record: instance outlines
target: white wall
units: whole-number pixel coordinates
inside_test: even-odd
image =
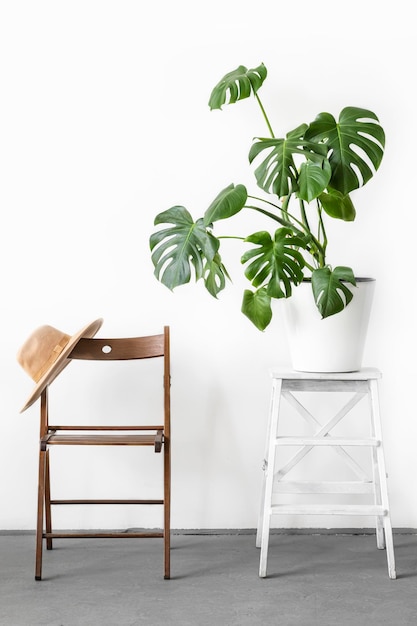
[[[37,465],[38,403],[22,415],[18,413],[33,384],[16,362],[16,351],[34,328],[47,322],[71,334],[98,316],[105,319],[100,336],[159,332],[164,323],[172,328],[173,418],[173,527],[180,528],[255,527],[269,396],[269,367],[288,364],[288,349],[278,316],[266,333],[260,333],[239,313],[243,284],[239,264],[230,256],[233,284],[216,302],[198,284],[171,293],[155,280],[147,243],[156,213],[181,203],[199,217],[222,187],[242,181],[256,191],[246,157],[253,136],[265,134],[264,123],[253,101],[210,113],[207,103],[211,89],[224,74],[241,64],[252,67],[264,61],[270,73],[261,93],[277,134],[286,131],[326,110],[336,113],[345,105],[363,106],[376,111],[387,133],[386,157],[374,180],[354,198],[359,216],[354,224],[333,226],[335,262],[353,266],[358,274],[375,276],[378,282],[364,363],[382,369],[381,401],[393,524],[397,527],[417,527],[417,492],[413,487],[417,474],[415,396],[416,375],[414,282],[416,217],[414,189],[415,45],[411,4],[403,0],[388,4],[353,0],[343,6],[331,0],[298,2],[226,0],[203,3],[187,0],[147,3],[125,0],[3,0],[0,6],[0,85],[1,317],[0,382],[1,386],[0,529],[33,529],[35,524]],[[85,470],[81,454],[68,462],[90,491],[90,475],[102,472],[114,496],[134,487],[137,461],[121,460],[125,486],[119,490],[98,449]],[[64,405],[77,373],[73,363],[50,389]],[[71,513],[70,526],[106,525],[87,513]],[[283,520],[284,525],[324,526],[327,520]],[[108,511],[107,526],[126,524],[118,512]],[[342,527],[369,523],[343,519]],[[69,472],[62,467],[59,471],[65,488]],[[139,524],[129,510],[128,524]]]

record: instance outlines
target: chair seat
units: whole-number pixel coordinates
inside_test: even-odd
[[[161,451],[163,439],[162,430],[155,433],[139,434],[124,433],[120,434],[113,433],[109,434],[83,433],[69,434],[49,434],[43,439],[44,445],[109,445],[154,446],[157,453]]]

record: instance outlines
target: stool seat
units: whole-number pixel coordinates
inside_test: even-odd
[[[259,575],[265,578],[267,571],[267,560],[271,517],[279,515],[329,515],[374,516],[376,521],[377,548],[382,549],[386,548],[389,578],[396,579],[395,562],[383,446],[378,389],[378,382],[382,375],[378,368],[364,368],[356,372],[330,373],[315,373],[276,369],[271,372],[272,388],[263,470],[263,476],[256,545],[261,548]],[[286,476],[312,449],[331,448],[355,476],[353,480],[315,480],[286,480]],[[309,411],[303,398],[305,393],[347,393],[349,398],[333,417],[323,424]],[[368,436],[348,436],[332,435],[331,430],[342,421],[365,396],[369,401],[370,431]],[[281,399],[285,399],[313,432],[305,435],[294,434],[284,435],[277,431],[282,410]],[[310,495],[310,499],[331,494],[350,496],[367,495],[372,501],[366,504],[338,503],[316,503],[282,502],[278,499],[284,494],[291,494],[295,500],[301,495]],[[368,449],[371,457],[372,477],[368,474],[348,449],[362,447]],[[285,447],[294,449],[294,455],[278,468],[278,462],[284,462],[279,456]]]

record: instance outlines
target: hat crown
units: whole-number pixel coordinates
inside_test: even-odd
[[[92,338],[101,327],[104,319],[100,318],[85,326],[75,334],[71,336],[49,325],[45,325],[38,328],[32,333],[17,353],[17,359],[21,366],[37,384],[20,412],[24,411],[40,397],[44,389],[51,384],[62,371],[71,361],[71,353],[75,345],[83,338]]]
[[[28,338],[19,351],[17,355],[17,359],[20,365],[33,380],[37,382],[41,379],[44,374],[55,362],[62,351],[68,344],[71,338],[69,335],[49,325],[43,325],[35,330]]]

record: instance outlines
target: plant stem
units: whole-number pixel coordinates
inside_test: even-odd
[[[305,265],[311,272],[313,272],[315,268],[311,265],[304,259]]]
[[[275,204],[264,199],[248,195],[248,198],[254,199],[264,203],[269,204],[283,213],[289,219],[282,218],[259,207],[249,205],[245,205],[245,208],[247,208],[260,212],[283,225],[295,229],[298,233],[303,235],[306,234],[310,235],[316,244],[320,245],[318,241],[314,237],[311,233],[308,226],[291,214],[288,211],[284,206],[282,208]],[[291,221],[291,220],[301,228],[297,229]]]
[[[306,216],[304,201],[300,199],[299,200],[300,212],[302,217],[302,221],[305,226],[307,231],[311,232],[311,230],[308,222],[307,215]]]
[[[259,212],[276,221],[283,226],[289,227],[293,229],[295,228],[293,224],[288,220],[286,220],[282,218],[277,215],[259,207],[250,205],[245,205],[245,207],[244,208],[253,210]],[[299,229],[295,229],[300,233],[303,233],[303,231]]]
[[[256,211],[260,212],[277,221],[283,225],[293,227],[295,226],[290,221],[291,219],[301,227],[301,233],[305,230],[304,224],[300,221],[293,215],[289,214],[287,210],[265,199],[249,195],[247,197],[251,199],[256,200],[263,203],[268,204],[283,214],[288,217],[288,219],[282,218],[259,207],[250,205],[245,205],[245,208],[249,208]]]
[[[243,237],[227,235],[219,235],[215,238],[220,239],[234,239],[238,240],[243,241],[247,238]]]
[[[322,207],[317,199],[317,207],[319,224],[318,237],[320,239],[322,239],[321,252],[321,256],[320,267],[324,267],[326,263],[325,264],[325,260],[327,245],[328,241],[322,213]]]
[[[274,138],[275,136],[273,132],[272,128],[266,113],[261,101],[257,93],[255,93],[255,97],[260,107],[265,121],[269,130],[271,137]]]
[[[316,260],[320,267],[324,266],[324,262],[325,250],[320,242],[311,232],[308,228],[308,223],[307,226],[286,211],[284,213],[302,228],[297,228],[290,220],[286,220],[257,206],[245,205],[245,208],[254,210],[263,214],[278,222],[283,226],[289,228],[302,237],[303,237],[307,234],[311,239],[312,245],[309,245],[306,241],[306,251]],[[306,261],[306,265],[312,272],[315,267],[309,265]],[[278,207],[272,203],[268,203],[273,206]],[[250,197],[254,199],[254,196],[247,196]],[[259,197],[255,199],[262,200]]]

